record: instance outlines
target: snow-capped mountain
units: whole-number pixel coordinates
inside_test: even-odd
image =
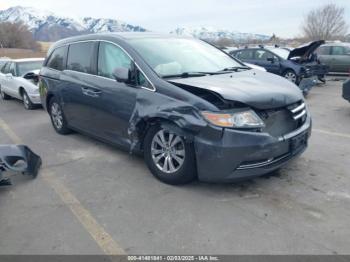
[[[51,12],[39,10],[31,7],[16,6],[2,11],[0,9],[0,22],[21,22],[28,26],[36,40],[45,41],[55,41],[67,37],[87,33],[114,32],[126,32],[131,31],[142,32],[147,30],[139,26],[135,26],[118,20],[110,19],[102,19],[87,17],[88,18],[76,19],[59,16]]]
[[[251,39],[260,40],[267,40],[271,38],[271,36],[270,36],[259,34],[243,33],[235,31],[231,31],[226,29],[217,29],[213,27],[180,27],[182,28],[178,28],[171,32],[171,34],[174,34],[182,36],[191,36],[202,39],[207,39],[216,40],[222,38],[226,38],[234,40],[237,42],[243,42],[247,40],[253,40]]]
[[[95,18],[87,17],[79,19],[70,18],[57,15],[51,12],[45,11],[30,7],[15,6],[5,10],[0,10],[0,22],[21,22],[28,26],[33,34],[35,39],[41,41],[55,41],[67,37],[81,34],[107,32],[143,32],[147,30],[140,26],[135,26],[119,20],[102,18]],[[192,36],[203,39],[212,39],[216,40],[222,38],[234,39],[237,42],[243,42],[248,39],[265,40],[270,39],[270,36],[258,34],[242,33],[225,29],[218,29],[211,27],[179,27],[170,33],[185,36]]]

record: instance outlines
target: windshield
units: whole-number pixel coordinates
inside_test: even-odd
[[[165,38],[145,38],[143,39],[134,39],[130,40],[130,43],[156,72],[158,74],[163,77],[165,76],[178,75],[194,72],[217,72],[226,68],[239,67],[243,66],[228,55],[212,46],[202,41],[193,39]]]
[[[31,71],[41,69],[42,65],[43,65],[43,61],[33,61],[31,62],[23,62],[17,63],[17,72],[19,76],[21,76]]]
[[[284,59],[288,59],[288,57],[290,53],[291,52],[285,49],[279,48],[274,48],[269,50],[271,51],[277,55]]]

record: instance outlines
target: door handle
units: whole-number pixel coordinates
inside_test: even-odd
[[[94,89],[91,89],[86,87],[82,87],[82,93],[85,95],[93,97],[99,97],[102,93],[102,91]]]

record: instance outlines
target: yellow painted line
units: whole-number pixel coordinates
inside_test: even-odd
[[[0,117],[0,128],[4,130],[4,131],[10,138],[15,144],[20,144],[22,143],[21,140],[15,133],[6,123],[7,122],[3,121]]]
[[[346,138],[350,138],[350,134],[341,133],[329,131],[318,129],[312,129],[313,132],[315,132],[328,135],[333,136],[341,137]]]
[[[118,255],[125,254],[125,252],[113,239],[97,221],[93,217],[87,209],[83,207],[79,200],[69,191],[67,187],[56,178],[54,174],[48,172],[44,172],[41,176],[46,180],[48,184],[52,187],[62,200],[70,209],[75,216],[90,234],[96,242],[104,252],[105,254],[112,255]]]
[[[94,218],[91,214],[80,202],[68,188],[55,176],[53,172],[48,172],[42,169],[41,175],[45,181],[49,184],[61,199],[65,205],[69,208],[78,220],[88,232],[92,237],[105,254],[110,255],[122,255],[127,253],[123,250],[120,246],[106,231]],[[22,144],[22,140],[10,127],[5,121],[0,118],[0,127],[11,139],[14,143],[18,144]]]

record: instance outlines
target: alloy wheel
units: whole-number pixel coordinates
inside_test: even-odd
[[[30,102],[27,94],[25,92],[23,95],[23,99],[24,107],[27,109],[29,109],[30,105]]]
[[[288,72],[285,74],[285,78],[294,83],[296,83],[296,77],[295,73],[292,72]]]
[[[185,146],[184,141],[181,137],[177,135],[164,130],[160,130],[159,132],[155,134],[152,140],[151,147],[151,153],[154,164],[163,172],[169,174],[177,172],[183,165],[185,160]]]
[[[5,94],[2,90],[0,86],[0,94],[2,99],[6,98],[5,97]]]
[[[57,129],[61,129],[63,126],[63,115],[60,107],[55,101],[51,106],[51,116],[54,124]]]

